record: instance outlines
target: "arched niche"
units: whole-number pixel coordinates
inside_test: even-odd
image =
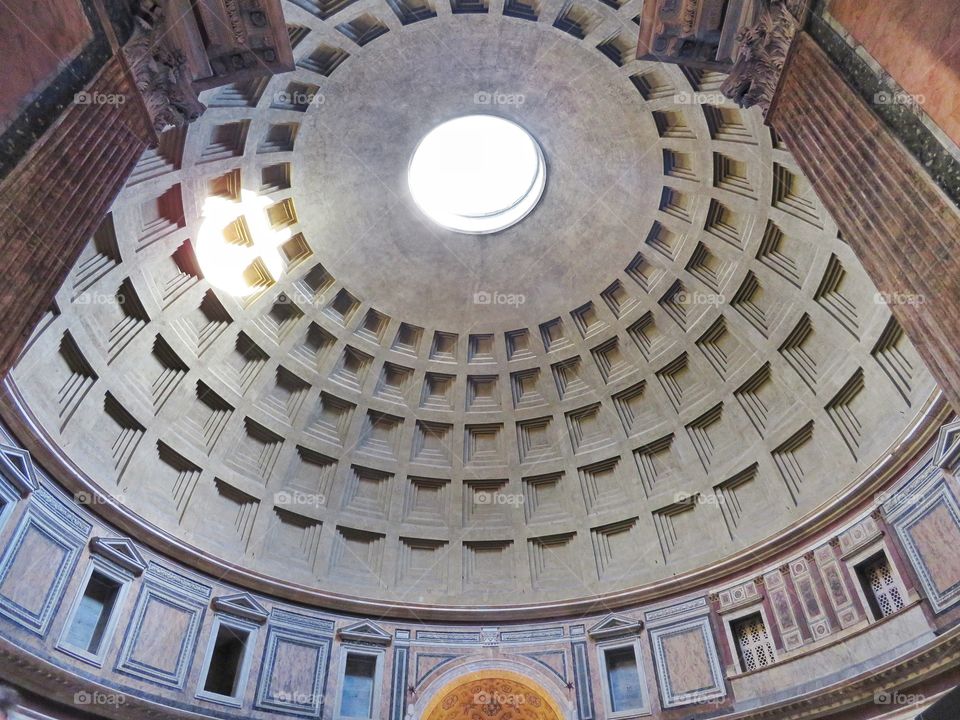
[[[420,708],[412,707],[407,720],[536,720],[567,720],[569,715],[549,690],[526,675],[506,669],[488,668],[464,672],[449,680],[432,692]]]

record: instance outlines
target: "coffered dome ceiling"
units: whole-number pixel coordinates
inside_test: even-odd
[[[921,415],[935,384],[788,154],[754,112],[740,111],[718,97],[721,76],[633,60],[640,2],[507,4],[386,2],[301,2],[284,4],[299,66],[292,74],[208,92],[208,111],[186,132],[172,131],[142,159],[104,226],[75,266],[12,378],[46,434],[81,471],[146,522],[217,559],[280,580],[347,596],[440,605],[537,603],[626,590],[711,565],[770,538],[826,507],[888,451]],[[549,175],[543,197],[528,217],[502,232],[479,236],[453,233],[429,222],[411,201],[406,173],[414,148],[432,128],[451,118],[478,113],[501,115],[528,129],[542,147]],[[256,262],[246,276],[257,291],[241,299],[212,286],[196,258],[202,208],[209,195],[239,200],[242,190],[269,198],[269,223],[290,235],[281,247],[282,273]],[[225,228],[236,248],[249,242],[250,221]]]

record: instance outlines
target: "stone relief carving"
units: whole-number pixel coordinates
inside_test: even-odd
[[[132,36],[122,50],[156,131],[161,132],[165,127],[185,125],[197,119],[206,108],[198,99],[186,66],[186,57],[182,50],[172,45],[166,34],[163,9],[160,4],[151,0],[141,0],[136,17],[136,26]]]
[[[807,0],[763,0],[758,9],[756,22],[739,31],[737,38],[740,45],[737,59],[731,71],[721,87],[723,93],[743,108],[759,106],[765,115],[768,110],[785,63],[790,46],[798,30],[804,25],[809,9]]]

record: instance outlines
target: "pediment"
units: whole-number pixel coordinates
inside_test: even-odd
[[[623,615],[615,614],[609,614],[602,620],[593,626],[588,630],[588,634],[592,637],[597,638],[607,638],[639,634],[643,627],[643,622]]]
[[[392,636],[377,624],[371,621],[362,621],[341,629],[338,633],[341,638],[357,642],[371,643],[381,645],[389,645],[392,640]]]
[[[26,450],[0,443],[0,473],[16,486],[21,495],[25,497],[39,487],[33,462],[31,456]]]
[[[950,470],[955,469],[960,463],[960,419],[943,426],[940,430],[934,453],[934,463],[939,467]]]
[[[138,576],[145,570],[147,563],[137,548],[130,540],[123,538],[115,538],[93,537],[88,544],[92,553],[98,554]]]
[[[267,621],[268,611],[247,592],[213,598],[210,605],[214,610],[246,619],[261,624]]]

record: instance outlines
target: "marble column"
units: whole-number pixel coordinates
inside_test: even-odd
[[[884,299],[888,300],[893,314],[937,380],[955,410],[960,408],[960,212],[907,150],[843,78],[837,68],[809,35],[799,32],[794,40],[766,118],[786,143],[839,228],[841,237],[853,248]]]

